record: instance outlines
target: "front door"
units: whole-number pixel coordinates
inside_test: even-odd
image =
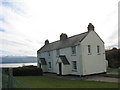
[[[41,63],[39,63],[39,67],[41,68]]]
[[[63,64],[59,63],[59,75],[62,75],[62,65]]]

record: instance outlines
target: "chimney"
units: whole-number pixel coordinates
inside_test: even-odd
[[[94,25],[93,27],[92,23],[89,23],[88,27],[86,28],[88,28],[88,32],[93,31],[94,31]]]
[[[49,40],[47,40],[49,39],[45,40],[45,45],[48,45],[49,44]]]
[[[60,35],[60,40],[64,40],[68,38],[67,34],[63,33]]]

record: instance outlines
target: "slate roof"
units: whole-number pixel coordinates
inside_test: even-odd
[[[69,65],[70,64],[67,59],[65,55],[61,55],[59,56],[64,65]]]
[[[45,62],[45,58],[40,58],[42,66],[43,65],[47,65],[46,60]]]
[[[43,47],[38,50],[38,53],[49,51],[54,50],[60,49],[73,46],[80,44],[78,43],[80,42],[87,36],[89,32],[84,32],[86,33],[83,33],[66,38],[68,39],[63,40],[59,40],[48,44],[43,46]]]

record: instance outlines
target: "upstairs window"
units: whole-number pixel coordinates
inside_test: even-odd
[[[48,51],[48,56],[50,56],[50,51]]]
[[[73,67],[73,70],[77,70],[77,61],[72,61],[73,66],[72,64]]]
[[[57,56],[61,55],[60,54],[60,52],[58,48],[56,51]]]
[[[76,54],[76,47],[74,45],[72,48],[71,46],[72,52],[72,54]]]
[[[98,44],[97,49],[97,53],[100,54],[100,46]]]
[[[91,45],[88,45],[88,54],[91,54]]]

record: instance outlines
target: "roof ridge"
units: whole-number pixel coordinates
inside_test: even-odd
[[[71,36],[64,40],[59,40],[52,42],[47,45],[45,45],[38,50],[38,53],[40,51],[41,52],[53,50],[63,48],[70,46],[75,45],[84,39],[88,34],[88,32],[84,32],[76,35]],[[71,41],[70,42],[70,40],[71,40]]]
[[[79,34],[78,34],[68,37],[67,39],[77,36],[87,33],[89,32],[84,32]],[[54,41],[48,44],[50,44],[55,43],[61,41],[59,40],[55,41]]]
[[[68,37],[69,38],[70,38],[81,35],[89,32],[84,32],[79,34],[78,34]]]

